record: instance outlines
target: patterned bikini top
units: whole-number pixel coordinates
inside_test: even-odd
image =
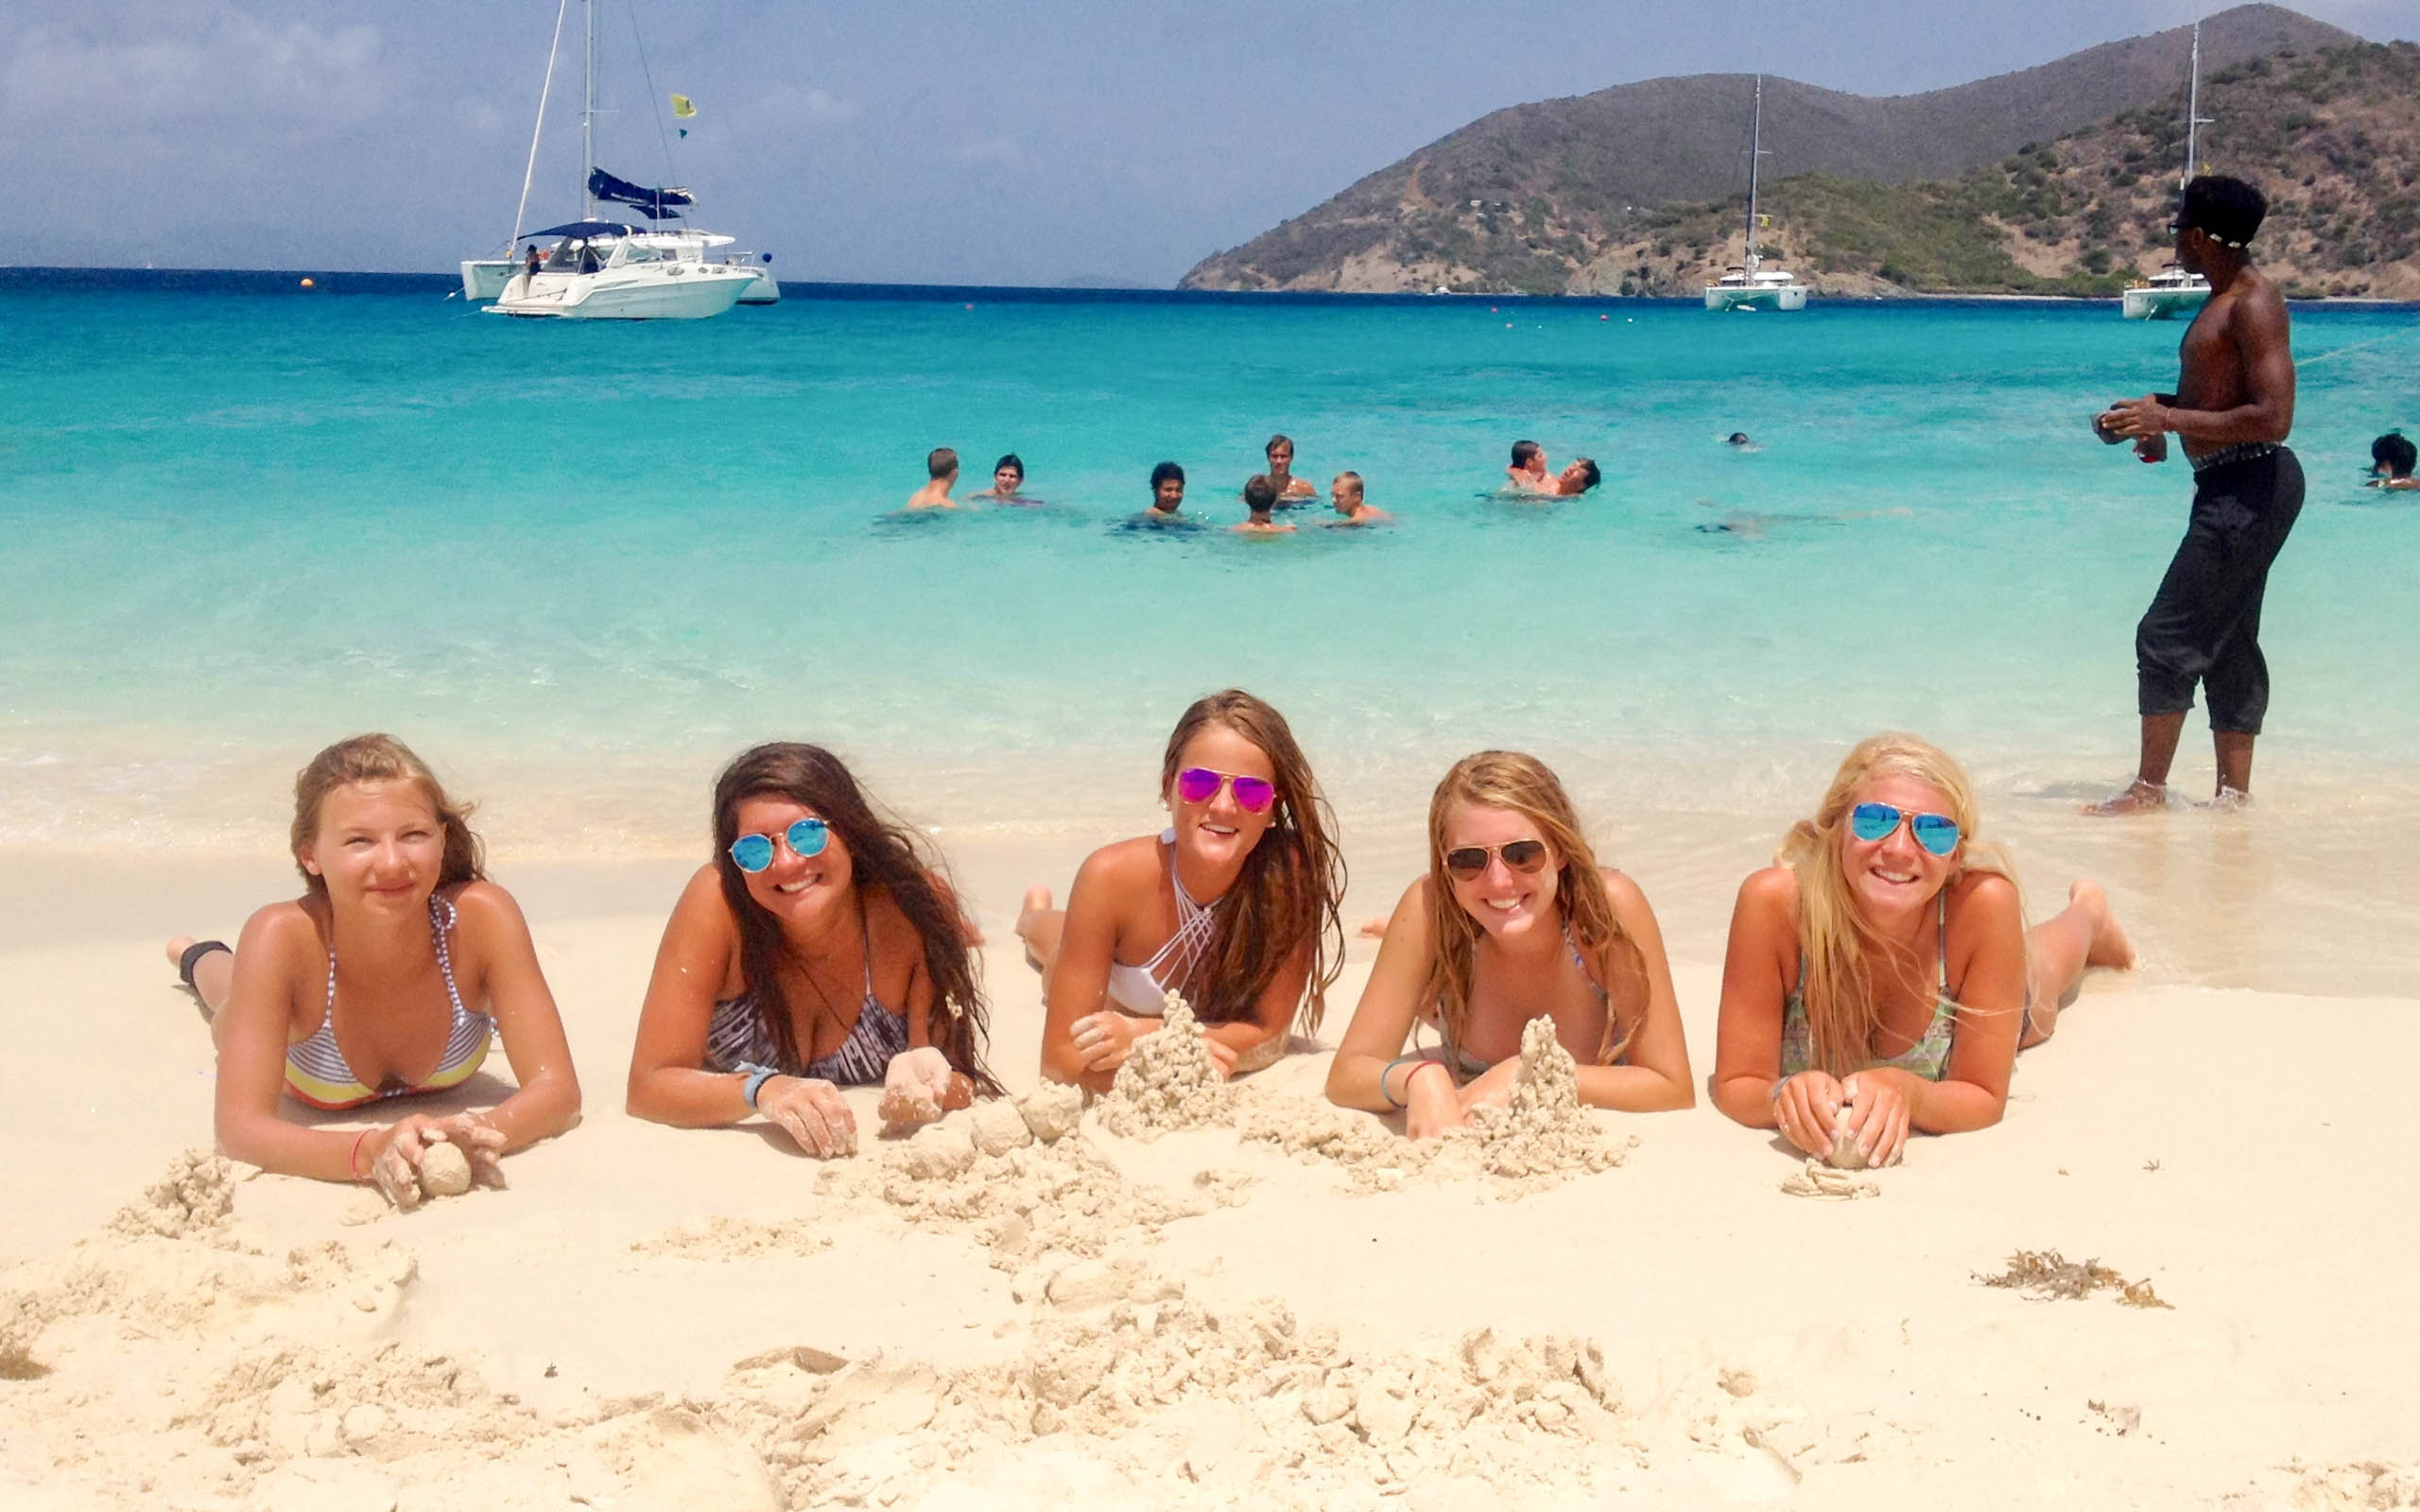
[[[703,1069],[718,1073],[765,1070],[848,1086],[881,1084],[890,1060],[910,1047],[907,1015],[893,1012],[877,1001],[871,974],[871,945],[860,922],[865,971],[860,1010],[841,1044],[830,1053],[799,1065],[782,1063],[775,1037],[751,993],[715,1004],[708,1028]]]
[[[1869,1066],[1901,1068],[1932,1082],[1943,1079],[1953,1040],[1957,1005],[1948,989],[1945,960],[1946,888],[1939,897],[1937,919],[1937,989],[1934,1012],[1924,1033],[1906,1050],[1893,1057],[1873,1058]],[[1806,970],[1803,951],[1796,984],[1785,1001],[1781,1069],[1784,1077],[1813,1068],[1814,1061],[1811,1032],[1802,1002]]]
[[[311,1036],[286,1048],[285,1081],[287,1092],[311,1107],[338,1111],[390,1098],[442,1091],[460,1084],[477,1070],[487,1055],[495,1027],[493,1017],[467,1009],[451,969],[449,938],[458,917],[451,901],[433,894],[429,902],[430,931],[450,1009],[449,1034],[434,1073],[417,1085],[391,1077],[375,1089],[365,1085],[350,1067],[338,1046],[333,1023],[336,1005],[337,961],[331,931],[324,1010],[321,1024]]]

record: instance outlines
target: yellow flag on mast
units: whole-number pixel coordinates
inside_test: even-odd
[[[693,102],[688,96],[677,93],[670,95],[673,114],[678,118],[691,118],[697,114]]]

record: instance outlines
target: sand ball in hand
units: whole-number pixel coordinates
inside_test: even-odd
[[[472,1184],[472,1168],[468,1157],[460,1147],[448,1142],[430,1144],[423,1153],[419,1167],[419,1184],[424,1195],[431,1197],[458,1195],[468,1191]]]
[[[1856,1136],[1843,1124],[1836,1131],[1832,1149],[1826,1159],[1829,1165],[1835,1168],[1853,1171],[1866,1169],[1868,1162],[1865,1156],[1858,1147]]]

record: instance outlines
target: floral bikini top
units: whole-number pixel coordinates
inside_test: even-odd
[[[1946,888],[1938,898],[1937,931],[1937,989],[1934,1012],[1924,1033],[1906,1050],[1893,1057],[1873,1058],[1869,1066],[1901,1068],[1931,1082],[1943,1079],[1953,1040],[1957,1005],[1949,993],[1945,962]],[[1814,1068],[1811,1030],[1802,1003],[1806,968],[1803,951],[1796,984],[1785,1001],[1780,1074],[1785,1077]]]

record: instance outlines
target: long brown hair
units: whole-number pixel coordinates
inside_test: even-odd
[[[713,800],[715,863],[722,894],[739,933],[743,979],[751,1001],[786,1070],[804,1066],[779,967],[797,954],[775,919],[753,901],[729,849],[737,836],[737,808],[748,798],[771,795],[787,799],[811,809],[847,848],[861,908],[869,887],[886,892],[917,932],[934,993],[929,1036],[952,1065],[990,1094],[1001,1090],[982,1060],[988,1038],[987,1013],[961,914],[941,882],[943,863],[924,835],[902,821],[877,812],[840,760],[818,746],[778,741],[752,747],[731,762],[717,780]]]
[[[1853,902],[1841,870],[1840,833],[1857,791],[1874,777],[1900,776],[1934,787],[1947,799],[1962,834],[1947,888],[1968,870],[1998,874],[2016,885],[2015,872],[2001,847],[1981,837],[1979,810],[1972,782],[1958,762],[1938,747],[1911,734],[1885,731],[1858,744],[1841,763],[1813,816],[1794,823],[1776,852],[1776,863],[1792,868],[1799,889],[1800,992],[1816,1066],[1838,1077],[1870,1065],[1880,1013],[1871,961],[1879,956],[1921,972],[1922,963],[1882,936]]]
[[[308,891],[324,898],[327,892],[325,879],[302,866],[302,851],[316,839],[324,801],[335,789],[348,784],[394,781],[410,782],[420,790],[434,811],[444,838],[438,887],[485,880],[483,845],[467,821],[474,805],[450,799],[430,768],[398,739],[385,733],[366,733],[343,739],[322,749],[296,775],[295,809],[289,833],[290,850]]]
[[[1429,925],[1436,951],[1424,998],[1438,1003],[1446,1041],[1459,1049],[1468,1027],[1476,946],[1483,929],[1455,897],[1445,862],[1447,816],[1457,805],[1470,804],[1514,811],[1530,820],[1559,859],[1556,900],[1571,937],[1584,955],[1597,961],[1607,995],[1607,1022],[1596,1060],[1604,1066],[1616,1062],[1646,1016],[1649,989],[1644,955],[1619,924],[1601,873],[1566,792],[1554,773],[1534,757],[1519,752],[1486,749],[1460,760],[1436,786],[1429,810]]]
[[[1197,1018],[1207,1024],[1253,1019],[1258,999],[1297,950],[1309,943],[1313,960],[1305,995],[1295,1021],[1305,1034],[1316,1031],[1324,1014],[1324,993],[1342,970],[1343,939],[1340,912],[1347,870],[1334,838],[1335,817],[1285,719],[1273,707],[1245,691],[1230,688],[1199,699],[1182,714],[1166,744],[1160,790],[1167,795],[1174,783],[1184,747],[1198,733],[1213,725],[1231,730],[1259,748],[1271,762],[1275,796],[1268,829],[1246,858],[1236,881],[1214,905],[1222,915],[1207,969],[1188,973],[1184,992]]]

